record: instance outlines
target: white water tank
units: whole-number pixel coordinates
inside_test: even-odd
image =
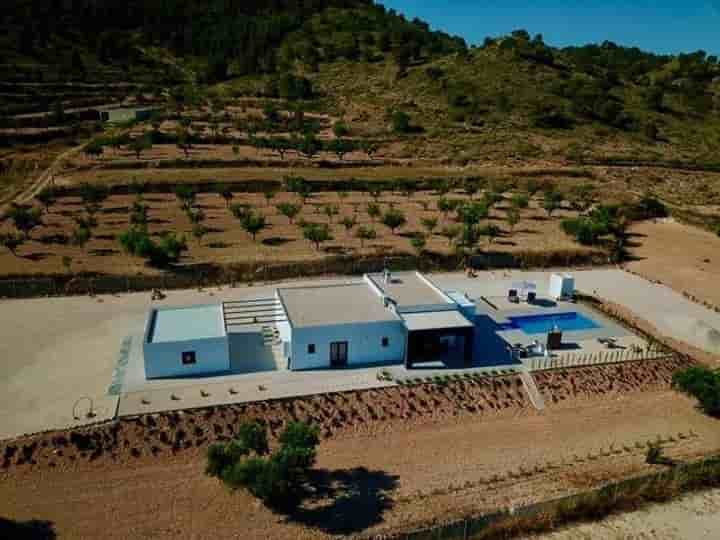
[[[554,299],[563,299],[570,298],[574,295],[575,287],[574,279],[571,274],[563,273],[553,273],[550,277],[549,292],[549,296]]]

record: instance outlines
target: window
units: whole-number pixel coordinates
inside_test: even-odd
[[[310,354],[315,354],[316,350],[316,348],[315,344],[309,344],[307,350],[309,355]]]
[[[191,365],[196,364],[196,353],[197,352],[193,351],[182,352],[182,364],[185,365]]]
[[[382,346],[383,347],[385,348],[389,346],[389,338],[387,337],[383,337],[381,342]]]

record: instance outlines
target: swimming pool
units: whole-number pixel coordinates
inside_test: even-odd
[[[510,324],[503,325],[505,329],[519,329],[528,334],[545,334],[551,331],[556,327],[563,331],[575,331],[596,329],[602,327],[596,322],[580,313],[574,312],[562,313],[508,317]]]

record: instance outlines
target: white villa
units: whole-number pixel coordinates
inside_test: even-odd
[[[393,273],[386,271],[342,284],[278,288],[274,297],[230,302],[212,306],[153,309],[147,319],[143,344],[146,378],[155,378],[216,373],[230,370],[231,349],[242,348],[250,352],[269,340],[277,342],[288,369],[295,370],[380,364],[403,363],[410,367],[415,363],[446,358],[470,364],[472,360],[474,333],[474,304],[462,295],[445,293],[427,277],[417,272]]]

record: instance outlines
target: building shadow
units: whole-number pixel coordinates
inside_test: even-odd
[[[393,502],[390,495],[398,486],[398,477],[382,471],[371,471],[363,467],[331,471],[325,470],[312,470],[310,478],[310,488],[313,492],[308,494],[303,504],[287,516],[288,521],[319,529],[328,534],[351,534],[363,531],[383,521],[383,514],[392,508]]]
[[[57,538],[53,522],[49,521],[41,520],[16,521],[2,518],[0,518],[0,538],[11,540],[53,540]]]

